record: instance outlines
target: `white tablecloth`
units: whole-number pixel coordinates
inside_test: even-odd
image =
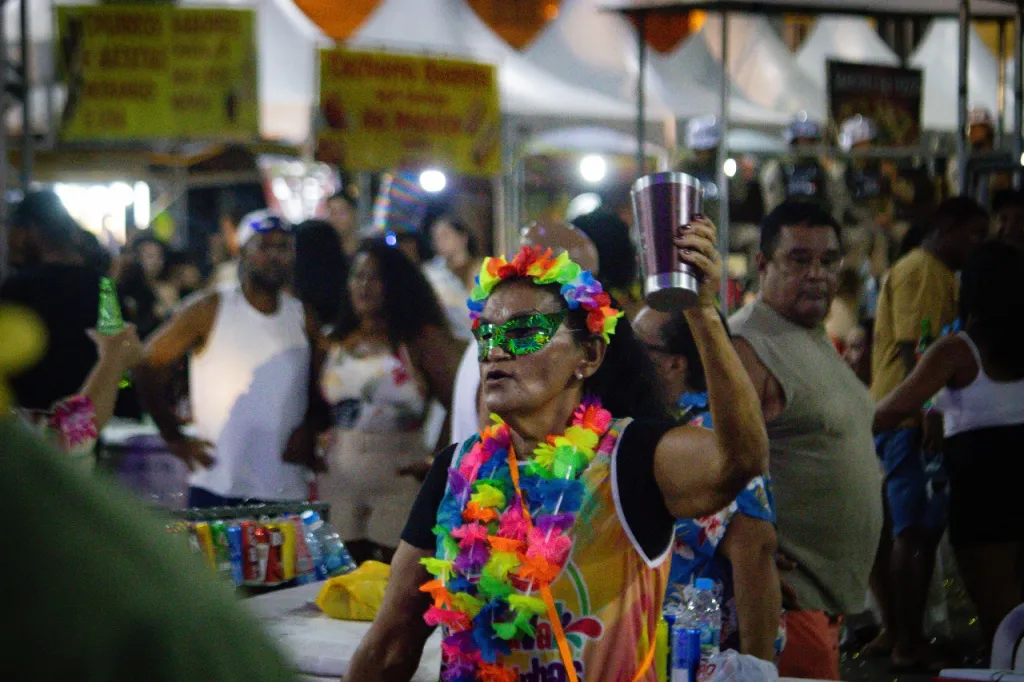
[[[322,678],[336,679],[346,674],[353,653],[369,627],[370,623],[335,620],[325,615],[313,603],[323,583],[313,583],[245,600],[244,604],[263,624],[270,636],[277,641],[283,652],[289,656],[305,680],[321,682]],[[427,643],[420,665],[412,682],[437,682],[440,669],[440,633],[436,632]]]
[[[346,674],[351,657],[369,627],[369,623],[335,620],[322,613],[314,602],[322,583],[313,583],[245,600],[244,604],[262,623],[270,635],[293,661],[304,682],[322,682],[326,678],[336,679]],[[440,632],[435,632],[428,642],[413,682],[437,682],[440,669]],[[816,682],[781,678],[779,682]]]

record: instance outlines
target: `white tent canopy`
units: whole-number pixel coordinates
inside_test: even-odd
[[[637,149],[636,136],[601,127],[578,127],[546,131],[533,136],[523,149],[525,154],[549,153],[555,151],[613,154],[625,156],[635,156]],[[730,128],[727,139],[728,149],[733,152],[744,153],[781,153],[786,151],[788,145],[778,136],[754,130]],[[647,155],[668,162],[668,153],[663,147],[646,141],[644,148]]]
[[[532,137],[524,147],[523,153],[527,155],[549,153],[557,151],[580,153],[594,153],[627,156],[635,156],[637,149],[637,141],[635,136],[607,128],[588,126],[563,128],[545,131]],[[650,142],[645,142],[644,149],[648,157],[655,157],[665,166],[668,162],[668,152],[662,147]]]
[[[673,111],[699,111],[705,113],[718,113],[720,107],[721,65],[710,52],[705,41],[694,39],[690,40],[675,52],[669,55],[663,55],[653,51],[649,53],[652,66],[664,84],[689,83],[687,88],[669,87],[666,95]],[[730,100],[730,117],[735,120],[766,125],[782,125],[789,119],[786,114],[753,104],[734,95]]]
[[[924,70],[923,127],[933,130],[953,130],[957,127],[958,88],[956,78],[959,56],[960,32],[958,21],[951,19],[937,19],[932,22],[922,41],[909,60],[910,66]],[[970,33],[968,69],[968,106],[983,106],[995,113],[998,107],[998,96],[999,62],[972,26]]]
[[[566,0],[557,19],[547,26],[525,51],[525,55],[532,63],[546,67],[565,80],[585,84],[618,101],[634,104],[639,71],[635,32],[626,20],[614,14],[600,11],[596,0]],[[693,69],[664,67],[654,68],[654,59],[645,74],[647,111],[688,117],[719,112],[719,96],[717,91],[698,82]],[[734,120],[759,124],[778,124],[784,122],[787,117],[734,96],[730,100],[730,115]]]
[[[811,32],[797,53],[796,62],[808,77],[821,88],[825,88],[827,84],[826,64],[829,59],[857,63],[891,66],[898,66],[900,62],[899,57],[881,38],[865,18],[853,16],[824,16],[818,18]]]
[[[716,11],[756,11],[760,13],[801,13],[816,14],[821,13],[887,16],[958,16],[961,0],[601,0],[602,9],[633,11],[648,9],[676,8],[682,11],[697,9]],[[1013,17],[1015,13],[1014,2],[1006,0],[972,0],[971,9],[973,15],[979,17]]]
[[[825,93],[822,87],[809,79],[798,66],[792,53],[765,17],[753,15],[737,14],[730,15],[728,27],[729,55],[728,73],[738,92],[751,102],[766,108],[788,114],[805,111],[814,119],[825,120]],[[687,50],[707,50],[719,64],[722,56],[721,32],[722,20],[720,15],[709,15],[706,24],[698,34],[690,38],[678,53],[686,64]]]
[[[380,48],[410,52],[466,57],[498,65],[503,111],[519,115],[570,118],[629,120],[635,116],[635,107],[628,101],[610,98],[590,89],[565,82],[524,58],[499,37],[461,0],[384,0],[358,29],[348,44],[353,47]]]

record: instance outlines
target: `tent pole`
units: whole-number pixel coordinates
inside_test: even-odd
[[[959,14],[960,28],[960,36],[958,74],[958,120],[957,143],[959,182],[958,193],[965,196],[968,192],[969,183],[967,175],[969,150],[967,134],[968,90],[968,69],[971,11],[971,0],[960,0]]]
[[[500,180],[497,185],[500,193],[502,211],[495,211],[496,228],[492,240],[493,247],[491,251],[493,254],[514,253],[518,244],[518,214],[517,203],[519,198],[518,149],[518,119],[513,115],[502,115],[501,120],[503,144]]]
[[[8,131],[5,123],[0,128],[0,282],[4,281],[8,273],[9,258],[8,247],[7,198],[8,172],[9,167],[8,158]],[[7,54],[8,56],[6,33],[5,14],[0,3],[0,116],[6,118],[8,98],[7,93]]]
[[[1013,117],[1013,164],[1020,164],[1024,150],[1024,141],[1022,137],[1024,133],[1024,79],[1024,69],[1022,69],[1022,55],[1024,55],[1024,37],[1022,33],[1024,29],[1024,0],[1018,0],[1013,24],[1014,30],[1014,87],[1015,95]],[[1019,189],[1021,185],[1021,172],[1018,165],[1018,170],[1013,175],[1013,183],[1015,188]]]
[[[638,60],[637,99],[637,117],[636,121],[637,141],[636,161],[638,178],[645,174],[645,141],[646,137],[645,122],[645,98],[647,55],[646,42],[646,20],[647,16],[645,12],[639,12],[637,16],[637,38]]]
[[[729,312],[728,294],[729,290],[729,280],[727,263],[730,251],[729,184],[730,179],[725,172],[725,165],[730,153],[728,145],[729,127],[729,113],[728,109],[729,91],[729,48],[728,35],[729,13],[722,11],[721,16],[721,41],[722,47],[720,97],[719,101],[721,141],[718,148],[717,169],[717,179],[719,187],[719,246],[721,253],[723,273],[721,282],[720,305],[727,316]]]
[[[28,192],[33,173],[33,146],[31,106],[31,83],[30,72],[31,64],[30,51],[29,0],[20,0],[20,31],[22,78],[24,89],[22,108],[23,115],[22,126],[22,152],[21,183],[23,192]]]
[[[995,133],[996,147],[1000,148],[1003,142],[1006,117],[1006,93],[1007,87],[1004,57],[1006,50],[1006,21],[1001,19],[997,22],[998,30],[998,39],[997,43],[998,57],[997,62],[999,66],[997,81],[997,127]]]

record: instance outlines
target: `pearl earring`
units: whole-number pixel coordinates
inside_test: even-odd
[[[582,380],[583,378],[583,374],[582,370],[578,369],[577,369],[575,373],[575,375],[578,380]]]

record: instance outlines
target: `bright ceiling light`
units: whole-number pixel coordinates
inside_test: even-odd
[[[724,172],[727,177],[732,178],[736,175],[737,171],[737,163],[734,159],[730,158],[725,161],[723,166]]]
[[[582,178],[587,182],[591,184],[596,184],[602,181],[605,177],[607,173],[607,163],[601,155],[591,154],[583,157],[580,162],[579,167],[579,171]]]
[[[419,183],[424,190],[429,193],[439,193],[445,189],[447,182],[445,174],[439,170],[433,169],[429,169],[422,172],[419,177]]]

